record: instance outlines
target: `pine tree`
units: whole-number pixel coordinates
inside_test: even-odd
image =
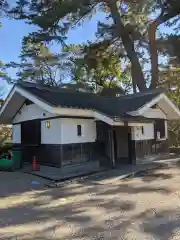
[[[120,57],[126,58],[130,61],[131,67],[131,72],[134,91],[136,91],[137,86],[141,92],[147,88],[147,86],[143,71],[143,58],[141,62],[142,53],[140,55],[143,46],[146,46],[151,57],[152,77],[150,87],[155,89],[158,79],[158,59],[156,39],[156,32],[158,27],[163,23],[178,15],[180,12],[178,0],[126,0],[122,1],[116,0],[106,0],[102,1],[98,0],[65,0],[67,1],[61,0],[51,0],[37,2],[36,0],[19,0],[16,7],[9,12],[17,19],[26,19],[30,24],[34,24],[41,28],[38,32],[32,33],[29,37],[35,41],[47,41],[56,40],[64,44],[69,29],[82,24],[84,20],[91,17],[100,12],[104,13],[109,21],[98,23],[98,27],[96,44],[87,49],[88,54],[95,59],[97,55],[91,56],[95,53],[106,50],[108,48],[113,48],[114,52],[118,52]],[[149,22],[149,16],[154,12],[161,12],[152,22]]]
[[[19,1],[17,8],[12,10],[11,13],[12,13],[19,18],[29,19],[31,24],[36,24],[41,27],[41,31],[31,34],[30,37],[36,40],[49,40],[56,39],[64,42],[65,37],[68,30],[72,27],[77,24],[81,24],[84,19],[93,15],[95,11],[103,11],[107,16],[113,20],[113,24],[105,24],[99,23],[99,30],[97,34],[102,36],[97,39],[98,44],[95,47],[99,46],[103,50],[104,47],[112,47],[112,41],[116,47],[116,48],[123,44],[127,53],[127,57],[130,59],[132,68],[131,67],[133,83],[137,81],[135,80],[138,79],[137,85],[142,91],[146,87],[144,78],[141,66],[137,55],[135,50],[135,46],[133,37],[137,35],[138,30],[138,26],[142,26],[141,25],[138,20],[136,25],[137,29],[137,32],[135,26],[131,26],[127,19],[125,14],[123,18],[121,15],[124,14],[125,10],[123,6],[118,6],[119,1],[111,1],[103,2],[86,0],[72,1],[68,0],[66,1],[49,1],[45,4],[38,3],[38,5],[36,1],[31,1],[31,4],[28,4],[28,1]],[[29,10],[22,13],[22,9],[27,9]],[[42,14],[37,16],[37,12],[41,12]],[[128,7],[132,9],[134,7],[130,5]],[[106,29],[107,34],[106,35],[104,29]],[[101,37],[102,41],[98,41]],[[107,42],[109,42],[108,46],[107,46]],[[108,41],[108,37],[110,40]]]
[[[131,80],[129,68],[122,69],[122,64],[119,59],[118,55],[117,55],[112,51],[106,51],[100,52],[100,51],[96,53],[96,58],[90,59],[91,55],[87,54],[87,46],[89,50],[89,46],[83,45],[70,45],[63,48],[63,54],[68,60],[72,62],[72,66],[70,69],[72,82],[73,81],[77,83],[82,83],[87,86],[91,87],[96,93],[100,89],[104,87],[109,88],[121,86],[125,87],[125,91],[128,92],[129,90],[129,86],[127,86],[127,82]]]
[[[57,86],[62,83],[62,80],[66,77],[70,64],[66,59],[63,59],[61,55],[57,54],[51,52],[45,44],[41,43],[35,43],[31,41],[29,41],[25,43],[24,42],[20,56],[20,63],[11,62],[5,65],[6,69],[11,68],[16,68],[17,70],[17,79],[13,79],[9,80],[12,82],[21,81],[30,81],[35,82],[39,84],[45,84],[53,86]]]
[[[7,2],[4,0],[0,0],[0,16],[1,18],[3,14],[2,14],[4,9],[7,7]],[[0,78],[4,78],[5,74],[2,70],[3,68],[3,64],[1,60],[0,63],[0,70],[1,68],[0,74]],[[1,21],[0,23],[0,28],[1,26]]]

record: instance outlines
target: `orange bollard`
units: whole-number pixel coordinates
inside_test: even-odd
[[[32,170],[34,171],[38,171],[37,163],[36,158],[36,156],[34,156],[33,159],[33,163]]]

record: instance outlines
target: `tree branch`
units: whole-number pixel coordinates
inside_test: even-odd
[[[151,83],[150,88],[153,89],[157,86],[159,78],[158,60],[158,56],[156,38],[156,33],[158,26],[159,26],[172,18],[176,16],[177,16],[174,12],[170,12],[164,15],[164,7],[162,4],[162,11],[158,18],[151,23],[148,30],[149,42],[149,51],[151,58]],[[160,2],[162,1],[160,0],[159,0]]]

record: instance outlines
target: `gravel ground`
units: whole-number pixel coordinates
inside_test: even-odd
[[[176,163],[170,166],[166,166],[162,169],[152,171],[145,175],[140,175],[135,178],[123,181],[122,180],[112,181],[107,179],[100,181],[92,181],[86,180],[80,183],[74,183],[61,188],[46,188],[47,181],[33,176],[21,173],[10,173],[0,172],[0,239],[21,239],[25,240],[42,239],[46,240],[53,239],[76,240],[104,239],[121,240],[147,240],[154,239],[171,240],[180,239],[180,166]],[[40,185],[33,185],[31,181],[39,181]]]

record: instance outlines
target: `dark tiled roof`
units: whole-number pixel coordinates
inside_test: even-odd
[[[77,92],[72,90],[60,88],[40,86],[34,84],[25,83],[17,85],[31,93],[43,101],[55,107],[61,106],[62,107],[80,108],[85,109],[93,109],[106,115],[111,117],[128,118],[129,115],[126,113],[137,110],[149,102],[160,94],[163,91],[158,89],[152,91],[148,91],[141,93],[118,97],[108,97],[102,96],[95,94],[83,92]]]

